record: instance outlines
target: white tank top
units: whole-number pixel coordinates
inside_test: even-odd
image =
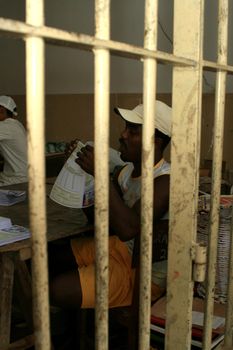
[[[132,163],[129,163],[122,169],[118,177],[118,183],[120,187],[123,194],[123,199],[127,206],[131,208],[135,203],[136,201],[140,199],[141,195],[141,176],[134,178],[131,177],[134,167]],[[165,175],[170,174],[170,163],[166,162],[163,158],[154,166],[154,178],[156,178],[162,175]]]
[[[140,199],[141,195],[141,176],[134,178],[131,176],[134,168],[133,164],[129,163],[122,169],[118,177],[118,183],[121,189],[123,196],[124,201],[128,207],[132,208],[136,201]],[[164,175],[170,175],[170,163],[166,162],[163,158],[154,166],[154,178]],[[164,271],[164,266],[165,262],[157,262],[152,264],[152,281],[156,284],[160,284],[158,281],[158,265],[161,264]],[[126,242],[125,242],[131,255],[132,255],[134,244],[134,239],[132,239]],[[166,219],[169,217],[167,212],[162,219]]]

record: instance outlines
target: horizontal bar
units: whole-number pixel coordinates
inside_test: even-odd
[[[229,65],[221,64],[211,61],[203,60],[202,65],[205,70],[215,71],[217,70],[226,71],[230,74],[232,74],[233,72],[233,66]]]
[[[45,26],[37,27],[23,23],[25,22],[11,20],[0,17],[0,33],[5,33],[14,37],[18,37],[23,38],[27,36],[36,36],[45,38],[47,44],[66,46],[88,50],[91,50],[96,47],[110,50],[115,55],[131,58],[136,58],[140,59],[145,57],[154,58],[165,63],[175,63],[176,65],[191,66],[196,66],[196,61],[188,59],[171,54],[159,51],[153,51],[136,46],[120,42],[109,40],[104,40],[96,38],[95,37],[83,34],[79,34]]]

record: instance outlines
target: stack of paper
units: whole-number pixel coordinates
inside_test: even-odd
[[[196,348],[203,348],[202,344],[203,336],[204,304],[204,300],[196,297],[193,299],[192,310],[192,333],[191,344]],[[151,331],[151,339],[153,344],[153,338],[154,334],[165,334],[166,320],[166,297],[161,297],[151,308],[151,323],[150,327]],[[225,305],[219,304],[215,302],[212,323],[212,336],[210,349],[212,349],[223,340],[224,336],[225,324]]]
[[[0,246],[19,241],[26,239],[30,237],[30,233],[28,229],[24,227],[16,225],[13,225],[9,227],[10,228],[0,230]]]
[[[11,190],[5,190],[1,189],[0,192],[0,205],[3,206],[9,206],[14,204],[25,200],[26,198],[26,193],[25,191]]]
[[[219,216],[219,226],[217,252],[216,278],[215,289],[215,299],[220,302],[224,304],[227,300],[228,282],[228,273],[230,253],[231,230],[232,220],[233,195],[223,195],[220,197]],[[209,237],[210,213],[210,195],[199,197],[199,212],[197,230],[197,238],[199,242],[204,242],[208,245]],[[205,296],[205,285],[201,283],[198,287],[198,292],[200,296]]]

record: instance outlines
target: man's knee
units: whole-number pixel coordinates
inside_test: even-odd
[[[70,272],[57,276],[50,281],[49,292],[50,290],[50,301],[52,305],[67,308],[71,308],[75,307],[80,308],[82,300],[82,295],[80,281],[78,271],[70,271]]]
[[[55,306],[60,306],[63,297],[62,294],[62,289],[59,282],[59,276],[54,278],[50,281],[49,287],[50,301],[50,303]]]

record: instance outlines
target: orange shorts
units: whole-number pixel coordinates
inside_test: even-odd
[[[109,307],[116,307],[131,305],[134,280],[135,274],[135,270],[131,268],[131,262],[132,258],[125,243],[121,241],[117,236],[110,236],[109,239]],[[95,245],[94,238],[77,238],[71,240],[71,247],[79,269],[80,280],[82,291],[82,308],[95,308]],[[155,299],[154,294],[163,294],[161,288],[153,284],[152,285],[152,300]]]
[[[119,240],[118,236],[110,236],[109,239],[109,307],[125,306],[131,304],[134,274],[133,270],[131,268],[131,257],[125,244]],[[79,268],[80,279],[82,291],[82,308],[93,308],[95,305],[95,243],[93,238],[78,238],[71,240],[71,247]]]

